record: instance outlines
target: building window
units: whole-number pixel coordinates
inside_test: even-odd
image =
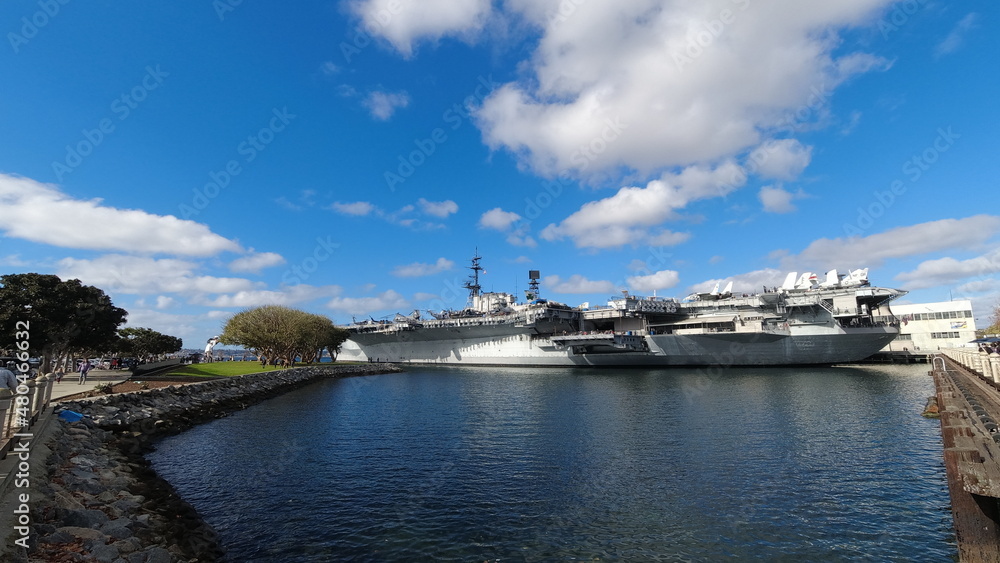
[[[931,339],[940,339],[959,338],[960,336],[958,332],[931,332]]]
[[[896,340],[912,340],[912,335],[910,334],[905,334],[901,333],[897,335]]]

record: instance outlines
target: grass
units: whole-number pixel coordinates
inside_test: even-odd
[[[187,365],[167,373],[166,376],[199,376],[204,377],[237,376],[264,371],[275,371],[274,367],[268,367],[267,370],[261,368],[260,363],[255,361],[237,361],[233,362],[219,362]]]

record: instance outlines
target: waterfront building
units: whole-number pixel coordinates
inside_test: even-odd
[[[947,348],[964,346],[976,338],[976,328],[970,300],[954,300],[944,302],[909,304],[892,304],[892,312],[900,323],[898,336],[881,351],[929,351]]]

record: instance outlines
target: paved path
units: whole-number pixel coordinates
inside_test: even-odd
[[[131,376],[131,372],[127,370],[102,370],[92,369],[89,374],[86,383],[82,384],[79,383],[80,376],[78,372],[65,375],[61,383],[53,383],[52,400],[55,401],[67,396],[93,390],[95,386],[109,382],[114,383],[120,383],[126,380]]]

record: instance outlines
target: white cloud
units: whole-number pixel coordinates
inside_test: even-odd
[[[129,309],[129,314],[124,326],[133,328],[142,327],[149,328],[160,333],[181,338],[185,347],[198,346],[197,342],[204,342],[205,336],[201,336],[202,331],[198,324],[199,318],[195,315],[166,313],[162,311],[143,308]]]
[[[1000,216],[977,215],[961,219],[943,219],[894,229],[869,236],[831,239],[824,238],[814,241],[798,255],[789,255],[782,258],[782,266],[792,271],[815,267],[819,269],[846,266],[851,268],[880,265],[885,259],[922,255],[955,248],[970,248],[987,241],[1000,231]]]
[[[521,220],[521,216],[514,212],[505,211],[498,207],[486,212],[481,216],[478,225],[482,228],[494,229],[501,231],[506,231],[516,222]]]
[[[753,150],[747,158],[747,169],[754,170],[758,177],[785,180],[793,180],[798,177],[811,161],[811,147],[806,147],[794,139],[769,140]]]
[[[327,207],[340,214],[355,216],[373,216],[382,219],[391,224],[402,226],[417,231],[437,230],[446,228],[446,224],[429,221],[425,221],[413,215],[418,214],[416,205],[408,204],[394,211],[388,212],[367,201],[348,202],[335,202]],[[458,210],[457,204],[450,200],[434,202],[421,198],[417,201],[420,208],[419,213],[436,217],[444,218]]]
[[[357,216],[365,216],[378,209],[370,202],[360,201],[348,203],[335,202],[330,205],[331,209],[341,214]]]
[[[458,211],[458,206],[453,200],[448,200],[437,202],[429,201],[423,198],[419,198],[418,204],[423,212],[426,214],[441,218],[445,218]]]
[[[574,274],[564,281],[560,276],[556,275],[545,276],[542,281],[545,288],[555,293],[564,294],[611,293],[615,291],[615,284],[609,281],[590,280],[578,274]]]
[[[86,284],[100,287],[106,291],[128,294],[147,295],[166,293],[225,293],[252,289],[262,285],[243,278],[227,278],[197,275],[199,265],[193,262],[175,259],[157,259],[116,254],[111,254],[92,259],[65,258],[59,261],[56,274],[64,279],[77,278]]]
[[[992,278],[977,280],[965,283],[956,288],[956,293],[961,295],[968,294],[977,294],[1000,293],[1000,280]],[[995,303],[1000,303],[1000,301],[994,300]]]
[[[407,107],[410,101],[409,96],[405,91],[393,92],[373,91],[361,102],[370,112],[375,119],[382,121],[386,121],[391,118],[397,109]]]
[[[168,215],[154,215],[141,210],[121,209],[102,205],[101,199],[83,200],[74,199],[58,190],[55,186],[37,182],[28,178],[0,174],[0,202],[5,217],[18,219],[0,222],[0,227],[8,236],[64,248],[143,253],[159,253],[171,255],[201,257],[212,256],[225,251],[238,252],[242,250],[237,243],[212,232],[206,225]]]
[[[723,278],[711,279],[688,287],[688,293],[708,293],[718,284],[722,289],[729,281],[733,281],[733,293],[757,293],[762,291],[764,286],[773,287],[779,286],[783,281],[786,273],[778,269],[769,268]]]
[[[648,275],[632,276],[628,277],[626,281],[629,287],[638,292],[647,292],[671,288],[675,286],[679,281],[679,272],[671,270],[661,270]]]
[[[959,49],[969,31],[978,27],[978,14],[974,13],[969,13],[958,22],[946,38],[935,47],[935,56],[939,58],[945,55],[953,53]]]
[[[547,226],[541,233],[542,238],[550,241],[570,237],[578,247],[605,248],[644,244],[666,246],[679,244],[687,240],[691,235],[655,228],[667,220],[680,218],[678,212],[694,200],[724,196],[741,186],[745,181],[744,171],[731,160],[716,167],[690,166],[677,173],[664,173],[660,179],[649,182],[645,187],[623,187],[613,196],[587,203],[560,223]]]
[[[490,0],[360,0],[352,3],[350,7],[352,12],[362,19],[365,31],[381,36],[390,42],[399,52],[408,57],[412,54],[416,42],[421,39],[436,40],[444,36],[466,37],[483,26],[490,12]]]
[[[330,76],[337,74],[340,70],[340,69],[336,64],[331,61],[325,61],[320,68],[321,72],[325,75]]]
[[[121,255],[105,255],[92,260],[66,258],[59,261],[56,274],[65,279],[77,278],[86,284],[100,287],[110,293],[145,295],[158,295],[155,307],[160,308],[175,305],[175,298],[165,294],[182,294],[190,304],[214,307],[249,307],[268,304],[289,305],[339,295],[342,291],[339,286],[313,286],[305,284],[284,287],[279,290],[268,290],[263,282],[255,282],[242,278],[226,278],[196,274],[199,264],[173,259],[158,259]]]
[[[507,242],[513,246],[532,247],[537,246],[537,242],[530,234],[530,223],[522,222],[522,217],[517,213],[505,211],[498,207],[483,213],[478,223],[479,228],[493,229],[505,233]]]
[[[905,289],[921,289],[930,287],[954,285],[960,281],[973,277],[980,277],[979,284],[975,281],[965,284],[966,290],[970,292],[970,288],[983,286],[984,279],[1000,271],[1000,248],[983,255],[964,260],[959,260],[949,257],[925,261],[919,264],[915,270],[898,274],[895,279],[903,281]]]
[[[0,258],[0,265],[11,267],[19,268],[28,266],[30,264],[21,258],[19,254],[12,254],[4,257]]]
[[[336,285],[318,286],[303,284],[283,287],[279,290],[256,289],[236,292],[231,294],[210,296],[204,294],[193,296],[189,301],[193,304],[211,307],[231,307],[246,308],[272,304],[288,306],[338,295],[342,292],[342,288]]]
[[[625,267],[630,271],[636,272],[643,271],[649,271],[649,267],[645,260],[638,259],[634,259]]]
[[[251,254],[237,259],[233,261],[229,264],[229,269],[234,272],[244,272],[257,273],[266,268],[284,264],[286,261],[282,256],[276,253],[270,252],[256,253],[251,249]]]
[[[525,64],[525,79],[496,88],[475,114],[486,141],[492,148],[507,148],[527,165],[548,176],[572,169],[583,175],[625,167],[646,174],[668,167],[713,162],[736,156],[790,130],[794,125],[823,116],[831,91],[853,75],[888,68],[887,60],[865,53],[851,52],[837,36],[842,30],[869,24],[891,0],[854,0],[843,2],[780,0],[763,4],[726,0],[708,0],[700,2],[573,2],[569,16],[551,17],[566,3],[513,0],[502,5],[541,31],[537,47]],[[616,133],[612,124],[625,126]]]
[[[391,274],[398,277],[419,277],[437,274],[444,271],[451,270],[454,266],[454,262],[442,257],[437,260],[435,264],[428,264],[419,262],[396,267]]]
[[[791,201],[806,197],[804,193],[800,190],[796,192],[789,192],[778,186],[764,186],[759,190],[758,197],[762,204],[764,211],[770,213],[783,214],[793,212],[796,208]]]
[[[364,313],[371,314],[377,312],[389,310],[397,310],[404,309],[409,307],[407,300],[400,294],[392,290],[388,290],[376,296],[355,298],[347,297],[338,297],[333,299],[327,303],[327,307],[333,310],[350,314],[360,314]]]

